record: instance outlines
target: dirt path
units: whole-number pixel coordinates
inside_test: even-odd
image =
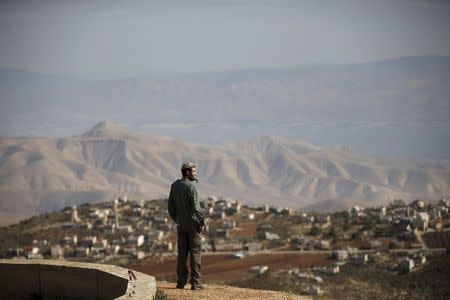
[[[164,281],[157,281],[157,289],[162,290],[167,297],[171,300],[207,299],[216,300],[218,299],[223,300],[236,300],[240,299],[253,300],[263,300],[267,299],[276,300],[306,300],[311,298],[282,292],[268,291],[250,289],[240,288],[223,285],[204,285],[205,289],[200,291],[191,291],[188,284],[184,290],[175,289],[175,284]]]

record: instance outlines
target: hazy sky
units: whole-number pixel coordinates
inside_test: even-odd
[[[55,1],[0,1],[0,68],[12,68],[46,73],[100,77],[140,75],[146,74],[151,75],[270,66],[288,66],[305,64],[350,63],[371,61],[402,56],[429,55],[450,55],[450,1],[418,0],[364,0],[262,1]]]
[[[372,94],[387,97],[364,94],[363,104],[345,107],[351,117],[343,119],[339,113],[349,100],[346,95],[336,99],[333,78],[317,82],[318,89],[331,88],[331,95],[322,94],[321,103],[330,100],[334,107],[312,103],[318,93],[305,94],[305,89],[293,87],[293,95],[283,89],[270,90],[271,84],[277,84],[278,77],[269,77],[268,84],[255,101],[276,122],[272,124],[254,117],[252,107],[247,120],[241,117],[245,101],[253,103],[250,94],[245,94],[246,82],[234,77],[244,92],[239,93],[239,86],[228,87],[227,79],[208,85],[209,75],[172,76],[185,73],[238,69],[286,67],[314,64],[352,64],[409,56],[450,55],[450,0],[277,0],[205,1],[57,0],[21,1],[0,1],[0,135],[63,136],[80,133],[100,121],[107,120],[127,125],[130,130],[145,129],[153,134],[182,137],[192,142],[211,143],[267,134],[285,135],[309,140],[320,145],[343,144],[369,155],[449,159],[450,147],[450,119],[443,117],[450,108],[448,100],[448,74],[431,72],[434,77],[423,77],[425,81],[434,78],[429,89],[417,88],[418,81],[403,85],[403,94],[396,90],[389,95],[390,80]],[[191,107],[207,124],[188,124],[181,112],[179,101],[187,101]],[[205,81],[197,84],[197,91],[188,80],[183,88],[175,78],[191,78],[204,76]],[[375,111],[382,111],[373,124],[359,125],[360,116],[372,115]],[[19,75],[10,69],[58,75],[54,77]],[[340,74],[342,86],[358,90],[359,77],[349,82]],[[291,112],[301,125],[279,124]],[[230,104],[238,95],[240,99],[228,113],[215,109]],[[127,78],[121,81],[94,83],[88,79],[110,79]],[[307,110],[316,107],[317,115],[296,113]],[[388,124],[395,121],[395,127],[380,127],[377,122]],[[408,123],[420,120],[419,130]],[[279,101],[283,96],[290,97],[287,105]],[[287,112],[277,116],[272,109]],[[221,103],[217,102],[221,95],[228,95]],[[290,77],[279,79],[287,85]],[[236,120],[246,123],[245,131],[241,126]],[[128,107],[124,112],[122,100],[127,102]],[[271,94],[271,99],[259,99]]]

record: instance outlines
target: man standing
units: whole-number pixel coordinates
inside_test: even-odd
[[[188,254],[190,254],[190,259],[191,279],[190,281],[192,290],[198,290],[203,289],[200,281],[201,277],[201,261],[202,239],[202,233],[205,222],[205,218],[199,203],[196,186],[193,182],[198,182],[197,178],[196,167],[193,163],[187,162],[181,166],[182,179],[176,180],[171,186],[168,204],[168,211],[172,219],[177,225],[178,247],[177,273],[178,277],[176,288],[183,289],[187,282],[188,274],[188,270],[186,264]]]

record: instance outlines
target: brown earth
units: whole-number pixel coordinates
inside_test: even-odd
[[[253,255],[240,259],[234,258],[230,255],[212,255],[202,254],[202,273],[204,282],[220,282],[243,279],[253,275],[248,272],[249,267],[260,265],[267,265],[271,271],[296,267],[305,268],[329,264],[330,260],[326,254],[287,254],[266,253]],[[136,265],[130,267],[136,270],[156,277],[157,280],[163,280],[176,281],[176,257],[173,257],[161,263],[153,263],[142,265]]]
[[[238,228],[235,228],[230,231],[230,238],[236,239],[239,238],[254,237],[256,233],[256,230],[257,226],[256,222],[242,222],[239,226]]]
[[[223,285],[204,285],[205,289],[200,291],[192,291],[186,286],[184,290],[176,289],[174,283],[170,283],[165,281],[157,281],[157,290],[161,290],[170,300],[202,299],[212,299],[231,300],[242,299],[261,300],[265,299],[282,300],[295,300],[310,299],[312,298],[295,295],[283,292],[261,290],[241,288],[234,287]]]
[[[15,224],[24,219],[28,218],[32,216],[32,213],[14,213],[4,212],[0,212],[0,227],[6,227],[10,225]]]
[[[432,248],[450,248],[450,230],[445,230],[447,231],[431,232],[427,232],[422,235],[422,237],[427,247]]]

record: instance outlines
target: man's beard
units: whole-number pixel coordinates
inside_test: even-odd
[[[198,179],[193,177],[194,176],[188,175],[189,181],[196,181],[198,184]]]

